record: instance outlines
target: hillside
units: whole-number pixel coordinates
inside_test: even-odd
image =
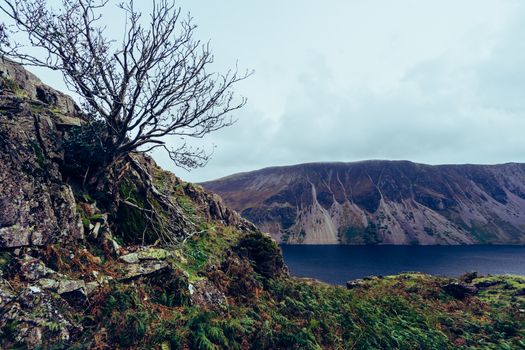
[[[525,244],[525,164],[479,165],[442,165],[434,166],[403,161],[363,161],[352,163],[317,163],[269,168],[235,175],[201,184],[206,188],[221,195],[225,202],[280,242],[314,244],[472,244]]]
[[[347,288],[289,276],[277,243],[225,205],[218,196],[161,169],[147,156],[134,154],[133,159],[145,172],[130,169],[122,175],[119,203],[112,202],[113,197],[75,177],[75,166],[82,166],[73,145],[85,125],[85,119],[70,98],[46,86],[18,65],[0,61],[0,349],[281,349],[515,349],[525,347],[525,277],[468,275],[459,280],[414,273],[349,282]],[[148,224],[151,215],[158,215],[164,224],[181,228],[182,240],[171,240],[159,234],[162,229]],[[151,197],[143,191],[146,185],[153,186],[163,199],[172,203],[171,211],[156,197]]]

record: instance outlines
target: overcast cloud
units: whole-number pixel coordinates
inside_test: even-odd
[[[163,154],[154,155],[161,164],[186,180],[201,181],[268,166],[317,161],[351,161],[367,159],[405,159],[426,163],[498,163],[514,161],[525,162],[525,2],[505,0],[419,1],[342,1],[269,0],[261,1],[230,0],[220,1],[186,0],[181,3],[184,9],[190,11],[199,27],[198,34],[201,39],[210,39],[218,71],[238,62],[240,68],[255,69],[255,75],[238,85],[237,92],[249,98],[248,106],[232,115],[239,120],[234,126],[217,132],[194,144],[210,148],[216,145],[214,156],[207,167],[189,172],[173,167]]]

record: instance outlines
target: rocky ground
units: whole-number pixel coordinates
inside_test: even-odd
[[[433,277],[417,273],[349,282],[347,288],[331,286],[316,281],[289,277],[276,242],[223,204],[218,196],[162,170],[148,157],[135,158],[147,171],[155,185],[180,211],[180,215],[166,217],[167,222],[185,221],[185,241],[168,244],[147,223],[144,208],[146,200],[138,174],[131,169],[122,182],[120,193],[126,204],[119,203],[117,213],[109,212],[106,195],[86,187],[68,171],[66,142],[84,120],[70,99],[48,87],[19,66],[3,62],[0,66],[0,347],[4,349],[460,349],[516,349],[525,347],[525,279],[520,277],[488,277],[469,275],[460,280]],[[160,205],[157,214],[166,214]]]

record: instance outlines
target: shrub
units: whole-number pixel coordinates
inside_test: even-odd
[[[248,258],[251,263],[254,270],[261,275],[268,278],[276,277],[282,274],[285,268],[284,262],[278,246],[270,237],[260,233],[250,233],[242,239],[235,248],[235,251],[242,257]]]
[[[87,173],[91,173],[100,168],[105,164],[109,146],[103,133],[106,127],[104,122],[100,121],[95,121],[81,126],[75,126],[69,129],[63,145],[64,147],[64,161],[63,168],[65,172],[78,178],[84,178]]]

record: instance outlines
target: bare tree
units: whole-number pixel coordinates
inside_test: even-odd
[[[183,16],[173,0],[151,0],[152,7],[148,18],[143,18],[141,12],[136,10],[132,0],[116,5],[126,19],[122,41],[109,40],[102,19],[102,13],[110,0],[62,0],[60,8],[54,9],[44,0],[0,0],[0,9],[10,22],[0,25],[0,56],[27,65],[42,67],[61,72],[68,87],[81,98],[83,110],[91,125],[88,134],[101,124],[103,130],[93,137],[105,145],[101,169],[91,169],[91,178],[98,188],[106,188],[113,196],[113,203],[128,205],[142,211],[149,220],[149,228],[157,232],[161,241],[174,243],[183,241],[195,231],[176,203],[156,188],[150,175],[131,153],[146,153],[156,148],[164,148],[176,165],[185,168],[196,168],[205,164],[210,156],[204,150],[188,147],[184,141],[177,147],[168,149],[165,138],[169,136],[201,138],[207,134],[232,124],[229,113],[242,107],[247,100],[235,97],[231,89],[236,83],[250,75],[250,71],[239,74],[236,68],[221,74],[209,72],[208,68],[214,59],[207,44],[194,39],[195,26],[190,16]],[[135,169],[144,184],[146,205],[142,207],[119,195],[119,181],[129,168]],[[25,33],[29,44],[23,45],[11,38]],[[103,185],[99,183],[101,176],[105,181]],[[160,206],[165,215],[158,212]],[[110,211],[117,212],[114,206]]]
[[[52,9],[45,0],[0,0],[0,9],[12,22],[11,28],[7,27],[12,33],[26,33],[29,40],[28,46],[6,40],[6,26],[0,27],[0,55],[23,64],[43,67],[62,72],[67,86],[81,97],[86,116],[105,121],[107,150],[105,165],[111,167],[129,154],[135,152],[147,152],[157,148],[164,148],[176,165],[185,168],[194,168],[204,165],[210,156],[204,150],[188,147],[185,142],[175,148],[167,148],[165,136],[194,137],[199,138],[233,123],[228,114],[246,103],[245,98],[235,99],[231,89],[234,84],[248,76],[249,72],[239,75],[236,68],[222,75],[208,72],[207,68],[214,60],[208,45],[193,38],[195,27],[190,16],[183,17],[174,0],[153,0],[149,20],[144,21],[140,12],[135,9],[133,0],[116,5],[125,14],[126,22],[122,43],[108,39],[105,34],[106,28],[101,22],[101,11],[110,0],[63,0],[60,9]],[[34,48],[42,49],[43,55],[34,54]]]

